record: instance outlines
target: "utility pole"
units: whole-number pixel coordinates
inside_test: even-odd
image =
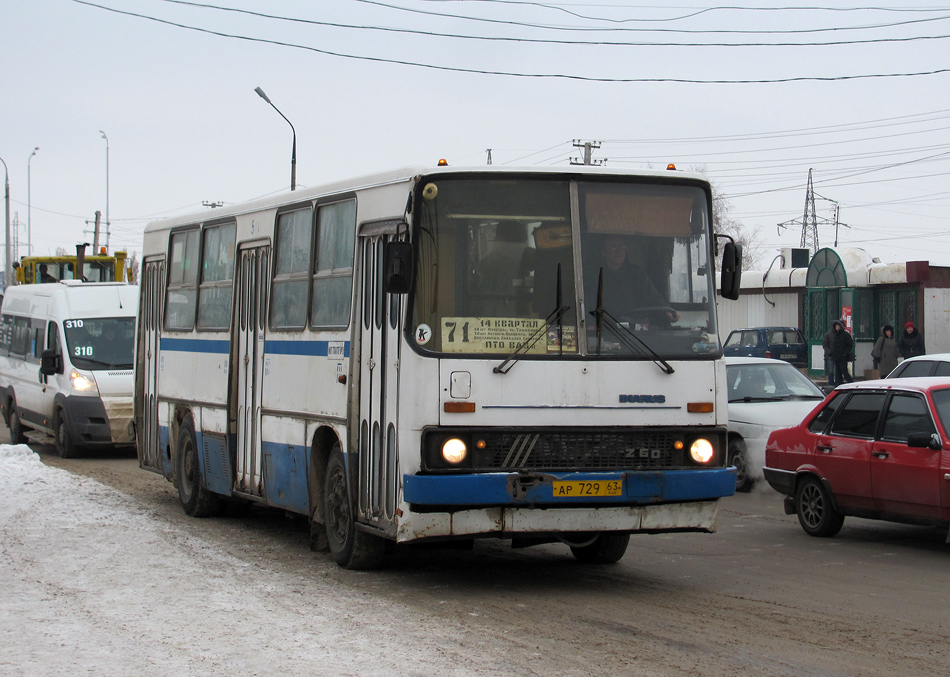
[[[574,140],[572,145],[576,148],[583,149],[583,158],[579,159],[575,158],[570,159],[570,165],[589,165],[600,166],[606,161],[602,159],[593,160],[592,156],[592,150],[601,148],[601,142],[595,141],[586,141]]]
[[[4,287],[11,286],[13,281],[12,256],[11,241],[10,206],[10,190],[8,169],[6,163],[0,158],[5,170],[5,270],[5,274]]]
[[[93,245],[93,255],[97,255],[99,252],[99,242],[100,226],[101,212],[97,210],[95,214]]]

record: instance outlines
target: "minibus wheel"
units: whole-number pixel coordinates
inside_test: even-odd
[[[11,400],[10,406],[9,421],[8,426],[11,440],[11,444],[27,444],[27,439],[25,435],[24,428],[18,416],[18,410]]]
[[[188,515],[194,517],[205,517],[217,514],[221,504],[219,497],[204,487],[200,471],[197,442],[192,417],[188,416],[183,422],[179,430],[176,459],[177,484],[180,501],[184,511]]]
[[[57,409],[55,416],[55,445],[57,452],[61,458],[67,459],[75,457],[77,449],[69,430],[64,413],[62,409]]]
[[[381,538],[357,529],[356,527],[346,479],[346,468],[344,458],[338,445],[331,452],[325,475],[324,488],[324,518],[329,548],[336,562],[341,566],[348,569],[373,569],[382,565],[385,551],[385,541]]]

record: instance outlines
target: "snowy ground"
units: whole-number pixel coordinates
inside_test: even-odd
[[[296,577],[234,557],[224,548],[188,535],[149,511],[148,507],[94,480],[49,467],[26,445],[0,445],[0,674],[7,675],[479,675],[516,674],[460,623],[445,623],[388,600],[383,602],[355,586],[341,586],[331,577]]]

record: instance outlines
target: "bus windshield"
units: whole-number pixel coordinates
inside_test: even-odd
[[[708,197],[701,185],[629,178],[570,180],[563,179],[434,177],[420,183],[421,208],[416,210],[415,237],[418,255],[412,313],[413,340],[424,352],[494,356],[511,354],[641,359],[714,357],[720,353],[715,317],[715,289],[712,269]]]
[[[133,369],[133,354],[135,323],[135,317],[118,317],[113,318],[71,319],[64,322],[66,344],[72,364],[78,368],[91,370],[109,368]]]

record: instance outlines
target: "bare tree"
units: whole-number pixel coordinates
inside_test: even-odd
[[[710,180],[713,198],[713,228],[715,233],[731,236],[743,249],[743,258],[742,269],[747,270],[754,270],[761,264],[766,252],[763,241],[760,227],[749,229],[731,215],[734,207],[719,189],[717,185]],[[698,166],[693,171],[705,174],[705,166]]]
[[[140,264],[137,257],[137,252],[133,251],[131,257],[126,261],[131,275],[130,284],[139,284]]]

